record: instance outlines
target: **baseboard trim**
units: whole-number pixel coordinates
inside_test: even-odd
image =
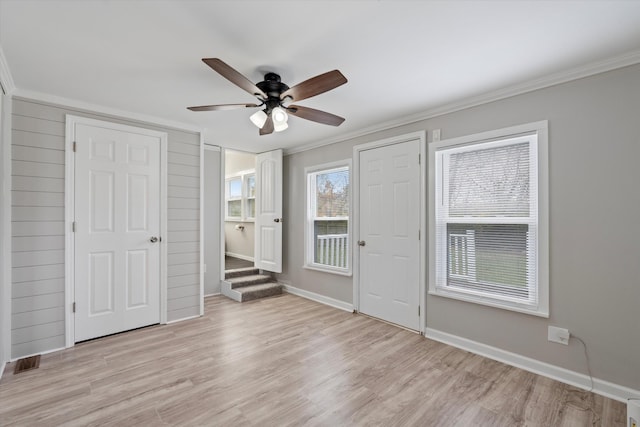
[[[430,328],[426,328],[425,337],[437,341],[516,367],[586,390],[590,390],[590,380],[587,375],[543,362],[501,349]],[[592,391],[603,396],[625,403],[629,398],[640,397],[640,391],[599,379],[593,378],[594,387]]]
[[[166,322],[166,325],[168,325],[181,322],[188,320],[195,319],[203,316],[199,314],[198,314],[196,315],[195,315],[183,318],[173,320],[169,321]]]
[[[244,260],[252,262],[254,262],[254,257],[246,256],[247,255],[238,254],[230,252],[225,252],[225,256],[228,256]]]
[[[10,359],[9,362],[14,362],[20,359],[21,359],[38,355],[43,355],[60,351],[67,349],[67,347],[59,347],[61,348],[57,348],[39,352],[23,355],[16,357]]]
[[[336,299],[305,290],[280,282],[283,286],[283,290],[288,293],[308,299],[326,305],[349,312],[353,312],[353,305]]]
[[[6,362],[2,362],[0,365],[0,380],[1,380],[5,370],[6,366]]]
[[[205,298],[216,296],[222,295],[221,292],[217,292],[219,293],[205,294],[204,297]]]

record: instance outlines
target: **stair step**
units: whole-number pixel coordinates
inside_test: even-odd
[[[239,276],[226,279],[231,285],[231,289],[236,289],[249,286],[267,283],[273,281],[273,279],[271,276],[262,274],[253,274],[255,275]]]
[[[240,302],[244,302],[261,298],[273,296],[282,294],[282,285],[276,282],[267,282],[269,283],[264,283],[241,287],[234,289],[241,294],[240,298]]]
[[[254,267],[246,267],[242,268],[226,270],[225,273],[225,279],[242,276],[255,275],[259,274],[259,269]]]

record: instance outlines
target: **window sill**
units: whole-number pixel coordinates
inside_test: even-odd
[[[478,296],[474,296],[450,291],[429,289],[428,294],[431,295],[453,299],[487,306],[521,313],[545,318],[549,318],[548,310],[529,308],[524,306],[512,305],[508,303]]]
[[[303,268],[309,270],[317,271],[327,273],[338,275],[351,277],[353,273],[349,270],[340,270],[328,268],[324,268],[319,266],[309,265],[303,265]]]

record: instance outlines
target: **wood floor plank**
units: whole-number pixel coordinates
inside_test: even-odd
[[[76,345],[70,349],[42,356],[40,368],[13,376],[13,363],[8,364],[0,382],[0,426],[154,425],[307,426],[362,425],[405,426],[625,426],[625,404],[433,341],[365,316],[355,315],[288,294],[249,303],[240,304],[220,296],[206,298],[205,316],[180,323],[145,328]]]

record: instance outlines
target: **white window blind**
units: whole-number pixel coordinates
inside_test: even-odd
[[[536,311],[539,300],[537,270],[538,224],[538,193],[537,134],[531,134],[473,143],[436,148],[435,157],[436,176],[435,243],[436,291],[461,295],[473,299],[497,302],[501,305],[524,306]]]

